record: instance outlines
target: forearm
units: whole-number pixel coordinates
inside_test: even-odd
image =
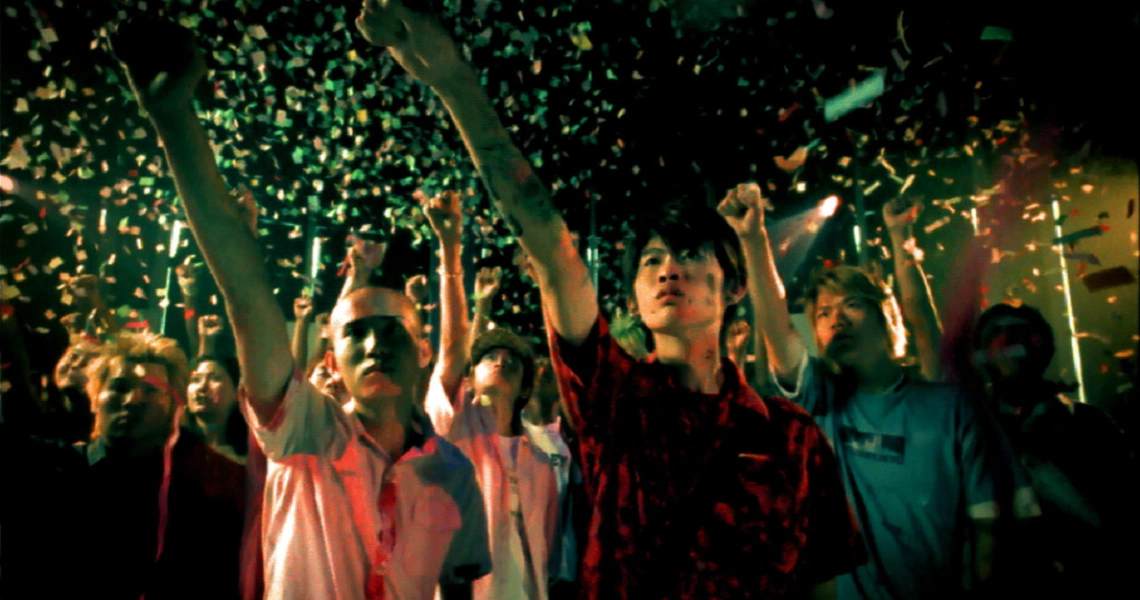
[[[598,315],[598,307],[588,269],[575,248],[567,226],[553,204],[548,191],[502,125],[488,97],[478,84],[475,72],[468,67],[466,75],[436,89],[456,124],[496,208],[531,259],[553,327],[572,343],[584,341]]]
[[[216,356],[216,337],[212,335],[201,335],[199,339],[197,347],[197,357],[208,356]]]
[[[940,347],[942,332],[942,326],[933,301],[931,291],[919,258],[921,252],[915,244],[913,236],[901,235],[892,235],[895,274],[901,300],[900,305],[904,320],[909,324],[914,333],[915,350],[924,377],[932,382],[941,379],[941,368]]]
[[[770,370],[770,366],[765,338],[763,331],[757,327],[753,327],[752,341],[755,360],[753,364],[753,378],[751,383],[756,386],[758,391],[769,386],[771,377]]]
[[[186,329],[188,349],[187,350],[192,352],[200,350],[201,341],[198,332],[197,323],[197,319],[193,316],[193,312],[188,309],[183,314]]]
[[[466,294],[463,284],[462,245],[455,243],[442,243],[440,253],[441,263],[440,274],[440,367],[441,383],[451,399],[455,398],[467,360],[468,346],[468,326]]]
[[[305,317],[296,318],[292,338],[292,353],[295,363],[299,366],[305,366],[308,362],[308,333],[311,320]]]
[[[224,298],[237,343],[237,352],[250,398],[265,409],[263,416],[272,416],[277,403],[266,400],[278,396],[292,373],[293,365],[287,350],[289,343],[282,311],[274,298],[260,250],[247,225],[242,219],[217,168],[211,146],[193,108],[188,104],[179,109],[152,116],[164,149],[171,174],[184,208],[188,223]]]
[[[777,271],[767,233],[762,231],[760,234],[741,239],[748,281],[749,297],[752,303],[755,330],[765,339],[766,358],[771,361],[771,366],[778,378],[784,381],[793,380],[805,349],[801,338],[793,326],[787,304],[786,293]]]
[[[491,320],[490,316],[493,310],[493,298],[479,298],[476,302],[471,325],[471,340],[473,341],[481,334],[487,331]]]

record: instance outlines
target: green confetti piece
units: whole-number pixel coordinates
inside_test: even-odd
[[[980,39],[984,41],[992,40],[1001,41],[1013,41],[1012,32],[1005,28],[993,26],[986,26],[983,31]]]

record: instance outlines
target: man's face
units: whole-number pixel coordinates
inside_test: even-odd
[[[174,403],[173,396],[166,367],[160,364],[131,362],[123,360],[115,360],[109,370],[106,381],[96,399],[101,423],[101,438],[109,445],[126,446],[163,440],[169,432]]]
[[[999,317],[989,322],[980,333],[980,348],[985,366],[990,374],[1001,379],[1012,380],[1028,377],[1040,377],[1047,365],[1039,365],[1042,361],[1034,351],[1042,344],[1041,340],[1035,340],[1030,323],[1026,320],[1016,316],[1009,315]]]
[[[71,345],[57,364],[54,379],[56,384],[60,389],[71,387],[83,389],[87,381],[85,369],[93,355],[90,351]]]
[[[511,351],[505,348],[493,348],[484,354],[474,366],[473,370],[474,380],[474,390],[477,396],[486,394],[512,402],[523,394],[523,384],[522,380],[524,368],[522,360]]]
[[[710,245],[706,245],[698,251],[675,252],[669,249],[661,239],[655,236],[642,248],[634,286],[634,296],[641,319],[652,332],[679,335],[685,332],[711,327],[719,328],[726,305],[724,274]]]
[[[359,402],[366,404],[377,400],[401,398],[412,400],[420,379],[420,372],[430,359],[430,349],[418,334],[419,328],[414,307],[406,296],[390,289],[366,288],[354,292],[338,302],[330,321],[333,328],[335,367],[348,393]]]
[[[877,314],[879,306],[869,298],[825,290],[820,290],[815,307],[813,327],[818,347],[823,355],[844,366],[849,366],[859,362],[877,361],[890,357],[889,336],[885,326]]]
[[[191,375],[187,393],[187,406],[190,413],[198,417],[209,421],[220,422],[225,419],[237,399],[237,395],[235,386],[229,375],[220,364],[215,361],[204,361],[199,363]]]

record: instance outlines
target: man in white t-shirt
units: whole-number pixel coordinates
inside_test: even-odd
[[[211,146],[192,104],[193,90],[207,70],[190,32],[170,22],[132,21],[120,27],[114,41],[116,54],[126,66],[133,91],[157,130],[190,227],[224,297],[234,331],[243,377],[241,399],[242,409],[269,461],[262,524],[266,598],[431,599],[440,585],[444,596],[470,593],[471,582],[490,571],[484,510],[472,465],[455,446],[436,435],[417,403],[423,394],[420,375],[432,356],[416,309],[401,291],[375,287],[352,288],[339,300],[331,316],[333,350],[326,359],[356,403],[351,415],[304,380],[292,356],[284,314],[274,295],[255,236],[256,225],[244,220],[217,168]]]

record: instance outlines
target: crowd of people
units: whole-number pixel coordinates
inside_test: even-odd
[[[986,598],[1022,595],[1115,596],[1137,554],[1134,449],[1103,410],[1074,401],[1044,375],[1055,353],[1052,330],[1038,311],[1026,305],[996,304],[979,316],[971,340],[972,376],[948,382],[942,328],[912,231],[923,204],[900,198],[883,207],[897,291],[877,274],[845,265],[823,268],[808,285],[805,309],[813,339],[807,341],[794,326],[766,228],[764,199],[756,183],[739,184],[715,208],[692,202],[663,205],[625,245],[624,310],[611,321],[601,312],[589,270],[547,190],[502,125],[473,68],[435,16],[399,3],[366,1],[355,27],[443,100],[503,221],[519,241],[520,269],[539,288],[548,341],[544,349],[491,319],[503,274],[500,268],[479,271],[470,302],[464,284],[464,196],[454,191],[419,199],[438,246],[438,348],[424,329],[427,276],[412,277],[401,290],[377,283],[385,246],[359,239],[349,250],[346,279],[331,314],[316,315],[312,297],[295,299],[292,331],[268,281],[250,194],[230,193],[191,99],[207,68],[188,31],[172,23],[134,21],[121,25],[115,45],[136,97],[162,142],[168,168],[208,270],[179,269],[189,347],[149,331],[122,331],[90,275],[69,284],[82,310],[64,321],[73,335],[48,387],[23,380],[4,394],[4,588],[9,597],[394,599],[725,598]],[[228,317],[199,313],[204,278],[217,282]],[[6,316],[6,339],[17,348],[18,332]]]

